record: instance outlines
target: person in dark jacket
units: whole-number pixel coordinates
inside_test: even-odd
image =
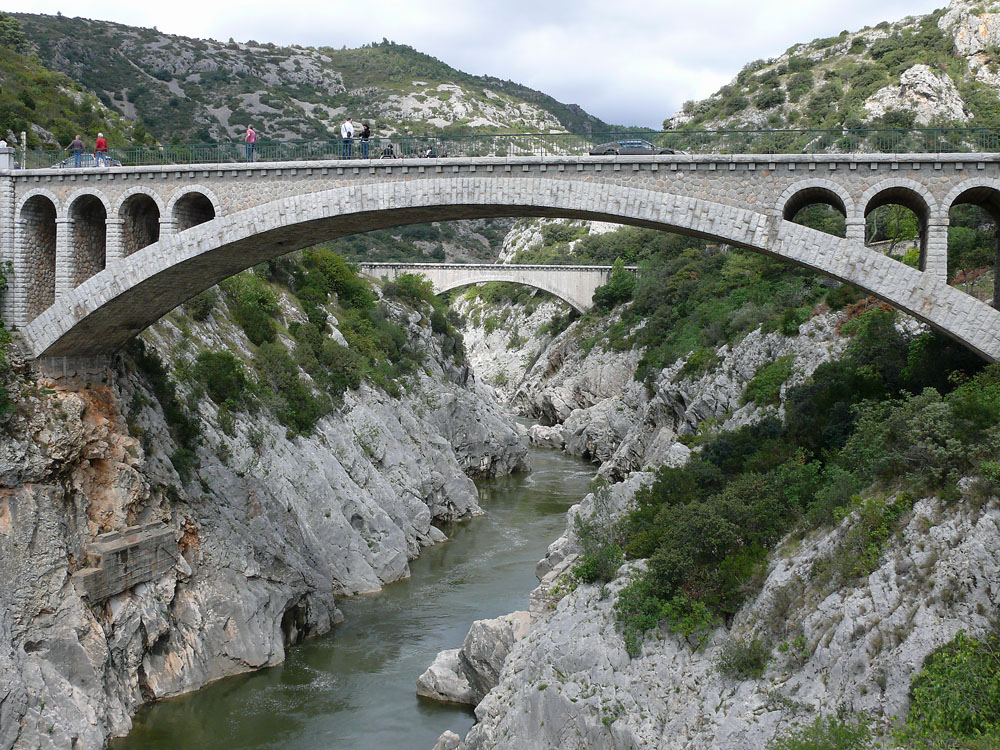
[[[371,133],[368,123],[364,123],[363,128],[360,134],[361,146],[361,154],[363,159],[367,159],[369,155],[369,140]]]

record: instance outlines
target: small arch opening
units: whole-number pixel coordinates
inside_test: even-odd
[[[122,223],[123,256],[127,257],[141,249],[158,241],[160,233],[160,210],[154,199],[148,195],[140,193],[131,196],[124,202],[119,213]]]
[[[107,211],[103,202],[94,195],[83,195],[73,202],[69,211],[69,217],[72,222],[72,240],[73,244],[72,267],[73,287],[77,286],[106,268],[106,258]]]
[[[27,277],[25,286],[27,309],[27,318],[29,322],[54,303],[55,299],[56,229],[57,211],[52,201],[44,196],[36,195],[27,200],[21,209],[20,216]]]
[[[948,282],[984,301],[991,300],[993,308],[1000,308],[1000,203],[1000,191],[990,187],[974,187],[965,191],[958,196],[949,208],[948,253]]]
[[[927,227],[930,211],[925,201],[916,191],[903,187],[892,187],[880,192],[871,199],[865,207],[865,245],[923,271],[926,263]]]
[[[183,231],[212,220],[215,218],[215,209],[211,200],[202,193],[193,192],[184,195],[176,201],[173,210],[173,217],[176,221],[176,231]]]

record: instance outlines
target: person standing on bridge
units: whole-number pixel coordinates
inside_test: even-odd
[[[342,149],[342,158],[347,159],[351,158],[352,154],[352,148],[354,132],[353,119],[348,117],[341,127]]]
[[[108,145],[103,133],[99,132],[96,139],[95,144],[94,156],[95,160],[95,166],[109,167],[108,151]]]
[[[369,140],[371,133],[368,123],[364,123],[360,136],[361,146],[361,155],[363,159],[367,159],[369,155]]]
[[[248,162],[252,162],[255,161],[255,146],[257,138],[257,135],[255,131],[252,127],[252,125],[248,125],[245,136],[246,150],[246,157]]]
[[[74,167],[79,169],[82,165],[82,154],[85,147],[80,135],[78,133],[74,139],[65,150],[72,152],[74,156]]]

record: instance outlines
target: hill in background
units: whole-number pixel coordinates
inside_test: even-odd
[[[466,74],[410,47],[385,40],[357,49],[326,47],[283,47],[251,40],[245,43],[195,39],[109,22],[59,16],[16,14],[31,48],[44,66],[65,74],[96,95],[104,105],[141,124],[146,132],[160,142],[213,142],[237,139],[251,123],[265,140],[324,139],[339,134],[339,124],[348,116],[371,123],[376,134],[488,131],[542,132],[567,130],[578,133],[605,132],[612,127],[574,105],[565,105],[542,93],[512,82]]]
[[[664,120],[664,128],[782,128],[901,127],[960,124],[971,126],[994,126],[1000,123],[1000,3],[954,0],[948,7],[923,16],[911,16],[894,23],[885,22],[853,32],[845,30],[838,35],[794,45],[777,58],[748,63],[735,78],[705,100],[686,102],[682,111]]]

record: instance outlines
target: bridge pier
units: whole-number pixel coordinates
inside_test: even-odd
[[[926,226],[926,235],[923,239],[922,246],[922,270],[943,282],[947,283],[948,255],[948,230],[950,222],[947,217],[943,219],[929,219]]]
[[[56,226],[55,296],[57,300],[71,293],[74,287],[74,275],[75,277],[73,240],[74,222],[71,218],[57,218],[55,222]]]
[[[106,267],[124,257],[123,230],[123,226],[124,222],[119,218],[107,217],[106,224],[105,261]]]
[[[160,239],[168,237],[176,233],[177,223],[177,219],[161,215],[159,223],[160,229]]]
[[[859,218],[848,218],[846,221],[846,239],[851,242],[856,242],[863,245],[865,242],[865,219],[861,217]]]

